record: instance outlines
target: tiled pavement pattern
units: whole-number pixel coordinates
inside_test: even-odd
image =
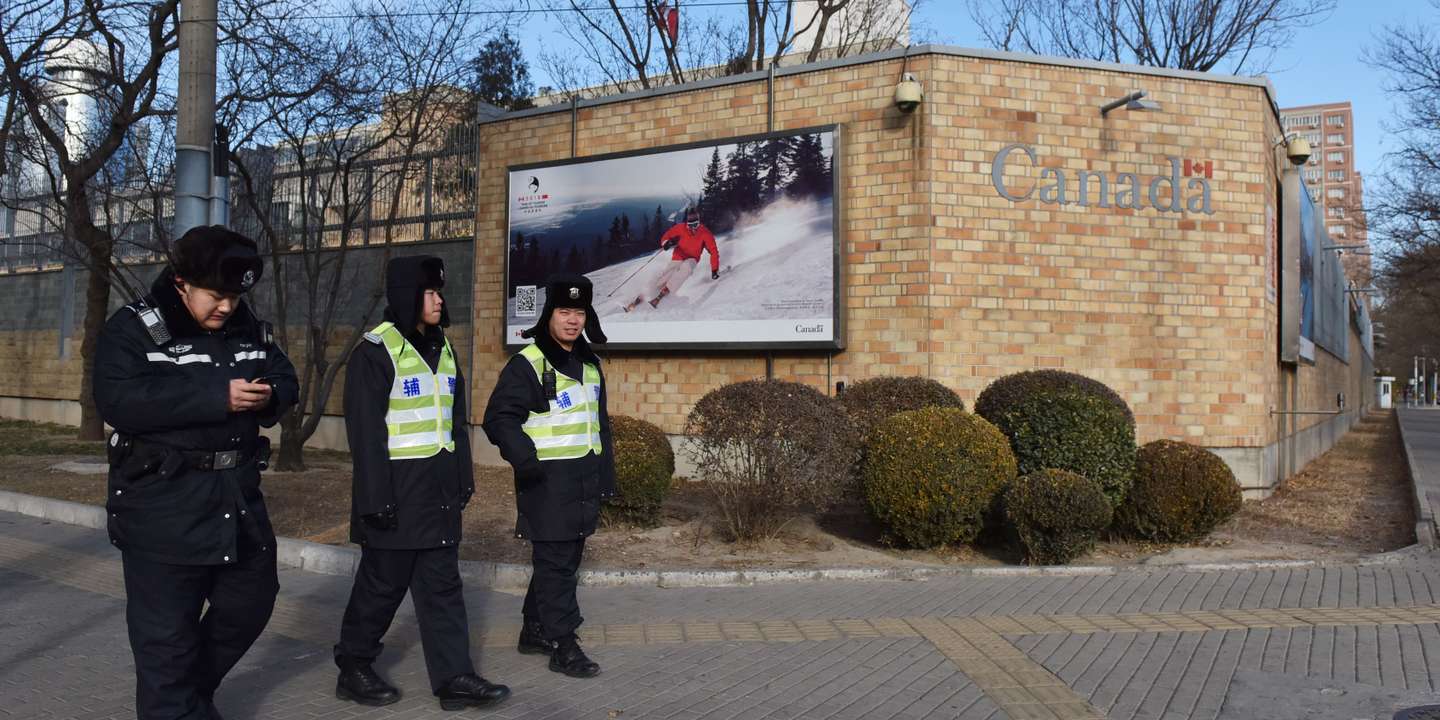
[[[956,577],[917,582],[814,583],[711,589],[582,588],[585,642],[606,669],[600,679],[581,681],[549,673],[542,660],[513,652],[520,599],[515,594],[478,590],[467,592],[478,661],[484,674],[514,687],[513,700],[483,715],[507,718],[817,718],[1330,718],[1389,718],[1397,706],[1440,701],[1440,566],[1422,555],[1391,564],[1215,572],[1154,571],[1098,576]],[[0,513],[0,718],[131,718],[132,667],[125,637],[118,557],[101,533]],[[348,579],[283,570],[281,600],[268,631],[223,687],[218,702],[229,718],[448,718],[428,695],[410,608],[398,619],[380,668],[408,694],[400,704],[376,710],[343,703],[332,697],[334,671],[329,649],[348,590]]]

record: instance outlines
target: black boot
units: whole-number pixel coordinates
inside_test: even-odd
[[[336,658],[340,671],[336,687],[336,697],[368,706],[382,706],[391,704],[400,700],[401,694],[396,688],[390,685],[373,670],[370,661],[347,658]]]
[[[434,693],[439,698],[442,709],[449,711],[462,710],[468,707],[483,707],[498,704],[510,696],[510,689],[506,686],[489,682],[474,673],[455,677]]]
[[[551,657],[549,670],[578,678],[589,678],[598,675],[600,671],[600,666],[587,657],[579,645],[576,637],[572,635],[557,643]]]
[[[543,628],[539,622],[527,619],[522,626],[519,637],[517,651],[522,654],[538,654],[551,655],[555,646],[544,638]]]

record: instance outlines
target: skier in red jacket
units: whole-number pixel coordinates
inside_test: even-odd
[[[678,291],[689,278],[700,260],[702,251],[709,252],[712,279],[718,279],[720,264],[714,235],[701,223],[698,210],[692,207],[686,209],[685,222],[676,224],[662,235],[660,242],[662,250],[673,249],[670,262],[651,282],[648,288],[649,292],[643,292],[623,307],[627,313],[649,295],[649,304],[654,308],[668,294]]]

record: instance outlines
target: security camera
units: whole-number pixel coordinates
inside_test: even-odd
[[[1305,164],[1309,159],[1311,155],[1311,146],[1305,138],[1296,135],[1288,138],[1285,143],[1287,157],[1290,162],[1297,167]]]
[[[895,87],[893,101],[897,109],[903,113],[913,112],[923,100],[923,90],[921,85],[911,73],[903,73],[901,81]]]

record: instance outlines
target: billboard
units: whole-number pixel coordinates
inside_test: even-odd
[[[1299,196],[1298,286],[1299,294],[1299,360],[1310,363],[1315,362],[1316,314],[1316,265],[1319,255],[1318,239],[1320,228],[1313,201],[1306,189],[1302,187]]]
[[[551,273],[565,271],[586,275],[594,284],[594,304],[612,349],[838,349],[844,346],[840,313],[837,166],[838,126],[828,126],[552,163],[508,167],[505,343],[510,349],[525,343],[519,332],[535,324],[545,301],[544,281]]]

